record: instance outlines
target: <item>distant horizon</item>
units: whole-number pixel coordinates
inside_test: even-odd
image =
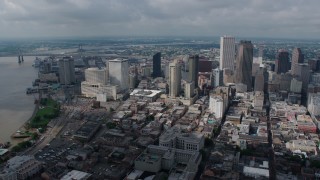
[[[219,40],[219,38],[225,35],[218,36],[202,35],[201,36],[193,35],[188,36],[186,35],[107,35],[103,36],[51,36],[29,37],[0,37],[0,41],[17,41],[34,40],[39,41],[46,40],[44,41],[51,40],[105,40],[119,38],[131,39],[129,38],[138,39],[144,39],[153,38],[158,39],[156,38],[163,39],[173,38],[177,39],[181,38],[183,40],[192,40],[194,37],[197,40],[203,39],[207,39],[208,41],[213,40]],[[250,36],[252,37],[244,36],[238,36],[227,34],[229,36],[235,37],[236,41],[243,40],[276,40],[288,40],[292,41],[296,40],[301,41],[320,41],[320,37],[318,38],[303,38],[295,37],[297,38],[289,37],[262,37]]]

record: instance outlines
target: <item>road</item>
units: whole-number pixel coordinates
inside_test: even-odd
[[[55,122],[53,127],[47,130],[47,132],[43,134],[39,140],[40,141],[37,141],[35,145],[31,147],[23,153],[29,155],[34,155],[41,149],[42,149],[54,139],[65,125],[66,126],[68,113],[66,111],[64,114],[54,120]]]
[[[61,130],[65,127],[68,122],[69,118],[70,120],[74,114],[76,109],[81,109],[80,113],[84,113],[90,110],[91,106],[93,100],[89,100],[79,105],[81,106],[74,107],[73,105],[69,106],[65,105],[64,106],[61,111],[62,111],[59,117],[52,120],[51,122],[53,122],[53,126],[52,127],[47,129],[45,133],[41,135],[40,139],[36,142],[36,144],[31,147],[24,152],[23,154],[30,155],[35,155],[39,150],[44,148],[46,146],[56,137],[57,137]]]
[[[268,137],[269,155],[269,179],[271,180],[275,180],[276,178],[275,160],[273,145],[272,140],[271,122],[270,115],[270,107],[271,105],[269,99],[269,94],[267,93],[265,93],[265,97],[266,103],[265,105],[267,113],[267,121]]]
[[[203,159],[200,165],[197,173],[195,177],[195,179],[200,179],[201,175],[202,174],[209,159],[211,152],[214,150],[215,146],[215,141],[220,133],[223,126],[225,122],[227,113],[229,110],[230,105],[228,105],[227,109],[226,109],[224,114],[222,118],[219,126],[217,130],[214,134],[211,139],[213,143],[213,145],[204,149],[204,151],[206,155],[206,159]],[[203,156],[202,158],[204,158]]]

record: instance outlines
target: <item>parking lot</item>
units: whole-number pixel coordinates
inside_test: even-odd
[[[40,150],[35,154],[35,158],[40,161],[42,161],[48,164],[54,164],[58,162],[63,162],[63,161],[68,153],[68,151],[75,149],[78,147],[76,143],[68,142],[70,141],[58,140],[54,139],[51,143],[52,144],[47,144],[47,146]]]

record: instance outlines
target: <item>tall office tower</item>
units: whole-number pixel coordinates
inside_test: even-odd
[[[109,68],[109,73],[110,83],[113,85],[119,85],[120,89],[123,90],[127,90],[129,87],[129,77],[128,72],[129,68],[128,61],[127,59],[115,59],[113,60],[109,60],[108,64]]]
[[[135,74],[129,74],[129,87],[130,89],[134,89],[136,87],[137,81],[137,75]]]
[[[222,86],[223,84],[223,70],[221,70],[218,68],[212,70],[211,79],[211,85],[214,87]]]
[[[195,88],[194,83],[193,81],[191,82],[186,82],[185,85],[185,91],[184,89],[185,98],[192,98],[194,95],[194,86]]]
[[[109,80],[108,73],[107,69],[103,68],[99,69],[100,68],[87,68],[89,69],[85,69],[85,81],[92,83],[99,83],[104,85],[108,83],[108,78]]]
[[[299,75],[297,73],[299,64],[304,62],[304,53],[303,55],[300,48],[294,48],[293,52],[292,53],[291,69],[291,72],[293,76]]]
[[[199,67],[199,56],[197,55],[192,55],[194,56],[190,56],[188,61],[189,65],[189,72],[188,74],[189,78],[188,76],[189,81],[193,81],[195,85],[195,89],[196,88],[198,87],[198,83]]]
[[[275,67],[275,72],[279,74],[288,72],[290,69],[289,54],[286,50],[282,49],[280,49],[277,54],[276,56]]]
[[[302,81],[298,80],[295,78],[294,77],[291,81],[290,87],[290,91],[294,93],[301,93],[302,87]]]
[[[226,68],[230,69],[230,70],[234,71],[235,52],[235,38],[233,37],[228,36],[224,36],[220,38],[220,69],[222,70]]]
[[[154,55],[153,56],[153,74],[152,74],[154,78],[159,77],[163,76],[162,75],[161,70],[161,53],[159,52]]]
[[[298,79],[302,81],[302,92],[306,92],[307,90],[310,78],[310,70],[309,65],[305,63],[306,64],[301,63],[299,64],[298,64],[296,73],[297,75]]]
[[[265,79],[264,68],[260,67],[260,68],[255,75],[254,82],[254,91],[264,91]]]
[[[259,47],[258,59],[258,63],[261,64],[262,64],[263,58],[264,47],[261,45]]]
[[[226,68],[224,69],[223,70],[223,84],[226,85],[231,83],[235,83],[234,82],[235,77],[234,79],[235,72],[227,68]]]
[[[252,41],[240,41],[238,54],[237,59],[236,66],[235,83],[242,83],[246,85],[247,85],[247,89],[248,91],[252,91],[252,73],[253,53],[253,46],[251,42]]]
[[[75,83],[75,74],[74,63],[74,59],[71,57],[63,57],[63,58],[59,60],[59,74],[60,84],[65,85],[69,85]]]
[[[169,96],[172,97],[176,97],[180,94],[181,86],[181,68],[179,63],[175,60],[175,61],[169,64]]]
[[[318,59],[309,59],[308,62],[310,69],[314,72],[316,72],[320,70],[320,60]]]
[[[200,56],[199,61],[199,73],[204,73],[208,72],[209,73],[213,71],[211,70],[216,68],[213,68],[213,65],[214,61],[212,60],[210,60],[206,58],[201,58]]]

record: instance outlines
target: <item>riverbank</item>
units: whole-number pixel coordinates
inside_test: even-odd
[[[0,102],[0,142],[3,143],[9,142],[13,144],[18,142],[10,136],[17,131],[19,127],[22,127],[28,119],[32,116],[35,109],[34,99],[35,99],[33,95],[27,97],[25,89],[32,86],[32,81],[37,78],[37,74],[38,70],[32,67],[33,62],[35,57],[29,56],[24,58],[24,62],[19,65],[17,61],[17,57],[0,57],[0,76],[5,78],[0,78],[0,83],[5,85],[1,87]]]
[[[19,143],[15,145],[10,148],[13,152],[19,152],[24,150],[29,147],[33,146],[35,142],[39,137],[40,133],[44,133],[46,129],[49,122],[53,119],[58,117],[59,115],[60,110],[60,106],[58,102],[52,99],[48,98],[41,98],[41,96],[41,95],[38,97],[42,99],[38,100],[37,104],[35,108],[35,111],[32,116],[29,120],[25,122],[24,126],[23,126],[12,136],[16,139],[22,139]]]
[[[28,138],[32,136],[32,133],[28,134],[30,133],[27,134],[24,132],[28,131],[28,125],[36,115],[39,109],[39,103],[36,103],[35,107],[34,108],[33,112],[30,118],[15,132],[11,135],[11,137],[14,141],[18,141],[20,139],[20,141],[21,142],[23,138]],[[18,143],[20,143],[18,142],[16,142]]]

